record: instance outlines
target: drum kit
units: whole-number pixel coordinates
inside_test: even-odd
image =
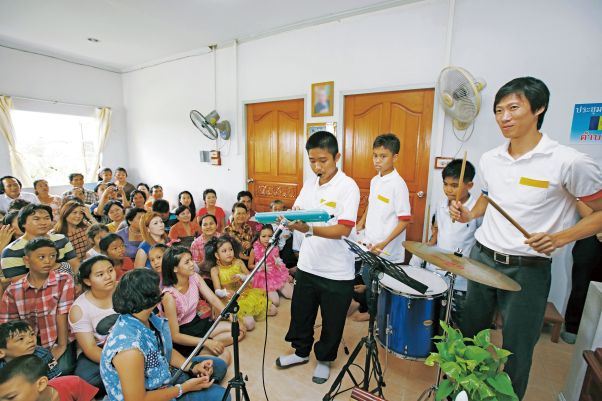
[[[437,335],[441,308],[445,308],[444,321],[449,325],[451,314],[453,290],[456,276],[506,291],[521,291],[520,285],[509,277],[482,263],[463,256],[460,250],[454,253],[419,242],[404,241],[403,246],[407,251],[447,272],[446,278],[422,268],[406,266],[391,269],[388,260],[387,267],[378,269],[372,265],[374,282],[366,285],[372,285],[374,309],[370,311],[370,320],[368,337],[364,337],[335,381],[330,391],[322,400],[332,400],[331,395],[339,386],[345,373],[349,374],[355,385],[374,394],[383,395],[384,380],[372,337],[387,351],[400,358],[411,360],[425,360],[434,349],[433,336]],[[349,369],[362,346],[368,346],[363,382],[356,381]],[[440,367],[437,372],[436,383],[424,392],[420,399],[428,393],[426,400],[436,391],[441,379]],[[369,389],[370,376],[377,380],[377,386],[374,390]],[[412,280],[400,279],[400,268]],[[414,286],[414,282],[422,283],[427,287],[425,291],[420,287]],[[357,254],[357,249],[350,245],[351,250]],[[372,364],[373,372],[367,372]],[[379,257],[375,257],[380,260],[374,264],[385,260]]]

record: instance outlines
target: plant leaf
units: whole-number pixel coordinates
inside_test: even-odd
[[[441,363],[441,368],[444,373],[448,375],[451,379],[457,380],[462,371],[458,363],[454,362],[446,362],[442,364]]]
[[[475,343],[476,345],[486,349],[487,348],[491,345],[490,340],[490,329],[485,329],[480,332],[474,337]]]
[[[445,399],[451,394],[455,387],[453,383],[447,379],[441,381],[439,386],[437,389],[435,397],[436,401],[440,401]]]
[[[458,380],[458,382],[462,388],[463,388],[470,394],[477,390],[479,386],[483,383],[476,375],[472,374]]]
[[[424,363],[428,366],[434,366],[435,363],[439,363],[440,361],[440,355],[436,353],[430,353],[430,354],[426,359]]]
[[[482,383],[477,389],[477,391],[481,399],[484,399],[494,397],[495,395],[494,391],[485,383],[483,381]]]
[[[488,358],[492,359],[491,354],[487,350],[482,348],[478,346],[467,346],[464,355],[466,359],[474,360],[478,364],[488,359]]]
[[[492,386],[497,392],[507,395],[517,397],[513,389],[511,381],[509,377],[504,371],[494,377],[490,377],[486,380],[488,384]]]

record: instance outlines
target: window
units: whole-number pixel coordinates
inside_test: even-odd
[[[50,113],[45,112],[18,110],[11,110],[11,116],[15,132],[15,139],[17,151],[22,155],[23,161],[32,180],[44,178],[52,185],[69,185],[68,177],[70,173],[79,172],[85,175],[95,161],[95,157],[98,152],[98,119],[92,115],[88,116]]]

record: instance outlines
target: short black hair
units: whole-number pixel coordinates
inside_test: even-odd
[[[161,273],[163,281],[162,282],[163,286],[166,287],[176,285],[178,280],[177,276],[174,270],[176,266],[177,267],[181,260],[183,255],[187,254],[191,255],[191,251],[185,247],[181,246],[173,246],[168,248],[163,255],[162,262]]]
[[[73,181],[74,178],[81,176],[83,179],[84,177],[82,173],[72,173],[70,174],[69,175],[69,182]]]
[[[114,233],[110,233],[103,238],[102,238],[100,242],[99,243],[99,247],[102,252],[105,253],[112,242],[119,240],[123,242],[125,245],[125,243],[124,239],[120,236]]]
[[[27,218],[34,214],[40,210],[46,211],[49,215],[49,216],[52,221],[53,215],[52,210],[50,206],[42,204],[29,204],[19,211],[18,218],[18,225],[22,232],[26,230],[24,228]]]
[[[376,137],[373,143],[373,149],[380,147],[383,147],[388,150],[392,152],[393,155],[399,154],[400,148],[400,142],[398,138],[395,134],[391,133],[385,133],[387,134],[382,134]]]
[[[202,223],[204,219],[209,217],[214,220],[214,221],[217,226],[217,218],[213,215],[208,213],[201,216],[200,215],[199,221],[199,225],[202,225]]]
[[[6,364],[0,371],[0,384],[3,384],[15,377],[22,376],[26,379],[28,383],[33,383],[42,377],[47,376],[48,370],[48,364],[43,363],[42,359],[34,355],[24,355],[15,358]]]
[[[8,340],[19,334],[26,333],[34,330],[27,321],[23,320],[12,320],[7,322],[0,325],[0,348],[6,349],[7,347]]]
[[[159,286],[159,276],[153,271],[149,269],[133,269],[122,276],[112,296],[113,308],[117,313],[124,314],[134,314],[153,307],[157,305],[161,300],[161,290]]]
[[[98,189],[102,186],[107,186],[107,183],[101,182],[100,182],[96,184],[94,188],[94,192],[98,192]]]
[[[13,221],[17,218],[19,211],[15,211],[10,211],[4,216],[2,221],[4,225],[11,225]]]
[[[6,179],[12,179],[16,180],[20,188],[22,188],[22,184],[20,180],[14,176],[6,175],[7,176],[0,177],[0,194],[4,194],[5,192],[5,190],[3,180]]]
[[[248,208],[247,207],[244,203],[240,202],[237,202],[233,204],[231,212],[234,213],[236,208],[241,208],[248,212]]]
[[[532,112],[534,113],[541,108],[543,108],[543,112],[538,116],[537,129],[541,129],[549,103],[550,93],[548,88],[543,81],[536,78],[527,76],[513,79],[501,87],[496,94],[493,106],[494,115],[498,104],[504,97],[513,94],[518,94],[523,95],[528,100]]]
[[[168,213],[169,211],[169,202],[163,199],[159,199],[154,202],[152,206],[152,211],[159,213]]]
[[[307,141],[305,147],[308,152],[312,149],[317,148],[323,149],[328,151],[334,158],[339,151],[338,144],[336,137],[332,133],[325,131],[318,131],[311,135]]]
[[[29,241],[24,247],[24,255],[30,255],[34,251],[41,248],[52,248],[58,251],[57,247],[53,241],[47,238],[41,237],[36,237]]]
[[[121,172],[125,173],[126,177],[127,177],[128,174],[126,169],[123,167],[117,167],[115,170],[115,172],[121,171]]]
[[[84,290],[89,290],[87,289],[91,288],[84,283],[84,279],[89,279],[93,268],[96,263],[100,261],[105,261],[109,262],[113,267],[114,265],[113,261],[105,255],[96,255],[84,260],[79,267],[79,271],[77,275],[77,280],[82,286]]]
[[[246,190],[241,190],[243,191],[238,192],[237,197],[237,201],[241,201],[239,200],[243,197],[248,197],[252,200],[251,201],[253,200],[253,196],[251,192]]]
[[[144,186],[149,192],[150,194],[150,190],[149,185],[143,182],[141,182],[137,184],[136,187],[137,189],[140,186]]]
[[[30,202],[24,199],[23,199],[18,198],[11,201],[8,207],[8,211],[18,211],[20,210],[26,206],[32,202]]]
[[[110,232],[106,225],[101,223],[96,223],[92,225],[86,230],[86,234],[89,240],[93,241],[95,236],[100,232],[102,231],[106,232]]]
[[[461,168],[463,161],[462,159],[454,159],[446,165],[442,172],[442,178],[444,179],[448,177],[455,178],[459,179],[461,174]],[[467,160],[463,179],[464,183],[472,182],[475,176],[475,169],[473,165]]]
[[[175,209],[174,213],[177,217],[178,216],[184,211],[187,210],[191,211],[189,206],[182,205],[180,206],[179,206]]]
[[[122,209],[122,210],[126,210],[125,209],[121,202],[120,202],[116,200],[111,200],[105,204],[103,210],[104,214],[108,216],[109,211],[112,206],[116,205]]]
[[[203,192],[203,200],[205,200],[207,195],[211,193],[215,195],[217,197],[216,191],[214,189],[208,188],[210,189],[205,189]]]
[[[149,191],[150,192],[152,193],[155,189],[160,188],[162,191],[163,187],[159,184],[156,184],[152,186]]]
[[[125,215],[126,222],[128,226],[130,226],[132,221],[133,221],[137,214],[142,213],[143,215],[147,211],[141,208],[131,208],[129,209],[128,209]]]
[[[129,198],[130,202],[133,202],[133,199],[136,194],[141,194],[146,202],[147,198],[147,197],[145,193],[144,192],[137,189],[134,190],[129,193]]]

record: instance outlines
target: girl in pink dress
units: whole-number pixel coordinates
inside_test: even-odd
[[[257,272],[253,278],[253,287],[267,290],[269,298],[275,306],[279,306],[279,294],[288,299],[292,298],[293,288],[288,270],[279,256],[279,251],[278,246],[275,246],[266,259],[266,266],[261,265],[261,270]],[[260,231],[253,244],[249,259],[249,268],[254,269],[260,262],[263,258],[269,245],[269,241],[274,232],[271,225],[267,224],[262,226]],[[267,275],[267,289],[266,286],[266,273]]]

